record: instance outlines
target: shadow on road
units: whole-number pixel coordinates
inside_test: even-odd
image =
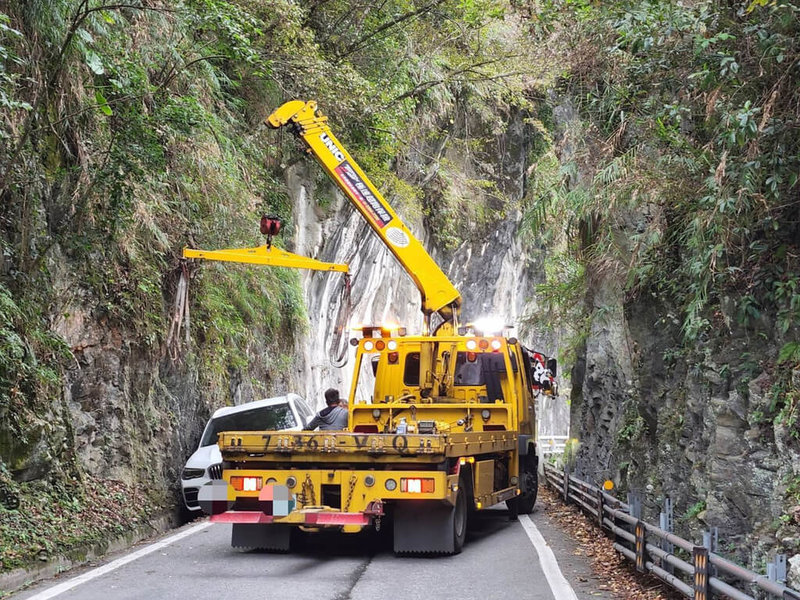
[[[392,553],[393,543],[392,524],[387,518],[379,532],[372,529],[355,534],[345,534],[338,532],[303,532],[298,529],[294,533],[291,552],[292,556],[306,556],[321,560],[348,557],[352,558]],[[514,526],[514,522],[509,520],[509,512],[503,509],[491,509],[472,514],[468,525],[466,544],[479,543],[508,528]],[[270,554],[266,551],[252,550],[246,553],[259,554]]]

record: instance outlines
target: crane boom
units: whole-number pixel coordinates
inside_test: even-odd
[[[327,123],[327,118],[317,112],[317,102],[294,100],[284,104],[274,111],[265,121],[268,126],[277,129],[288,124],[329,176],[356,208],[409,275],[421,294],[422,310],[428,322],[432,313],[438,313],[445,321],[457,326],[461,303],[460,293],[384,198],[352,157],[335,137]]]

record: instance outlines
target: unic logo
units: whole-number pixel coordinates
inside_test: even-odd
[[[345,159],[343,152],[337,147],[335,143],[325,132],[320,135],[320,139],[325,145],[332,154],[339,162],[343,162]]]

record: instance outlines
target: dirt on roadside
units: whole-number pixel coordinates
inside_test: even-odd
[[[684,599],[682,595],[653,575],[644,575],[637,572],[630,561],[613,549],[613,540],[602,531],[575,506],[564,504],[554,491],[545,486],[540,486],[537,504],[539,510],[545,517],[578,544],[573,554],[586,557],[599,581],[598,591],[607,592],[621,600],[675,600]]]

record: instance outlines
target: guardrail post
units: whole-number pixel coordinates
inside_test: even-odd
[[[671,498],[667,495],[664,499],[664,508],[660,514],[659,525],[661,529],[671,534],[674,533],[674,521],[673,504]],[[671,555],[674,550],[674,545],[665,538],[660,540],[660,548]],[[660,566],[672,575],[674,572],[674,567],[670,564],[662,560]]]
[[[718,527],[713,527],[703,533],[703,546],[710,552],[717,552],[718,546]],[[716,577],[716,569],[713,565],[709,564],[708,570],[709,574],[709,577]],[[713,590],[710,589],[708,596],[710,598],[713,594]]]
[[[703,533],[703,546],[711,552],[716,552],[718,545],[718,527],[713,527]]]
[[[693,546],[693,553],[694,577],[694,600],[709,600],[709,573],[708,569],[709,565],[709,550],[703,546]]]
[[[598,525],[602,531],[604,524],[604,496],[603,489],[601,488],[597,490],[596,498],[597,498],[598,521]]]
[[[565,461],[563,476],[564,474],[563,489],[564,502],[568,504],[569,502],[569,467]]]
[[[776,554],[774,558],[773,562],[767,564],[767,574],[769,579],[785,585],[787,572],[787,558],[785,554]]]
[[[636,570],[642,573],[646,572],[646,565],[647,559],[645,535],[645,529],[644,525],[641,521],[637,521],[634,532],[635,536]]]
[[[638,520],[641,519],[641,498],[638,492],[630,492],[627,494],[629,509],[629,514]]]

